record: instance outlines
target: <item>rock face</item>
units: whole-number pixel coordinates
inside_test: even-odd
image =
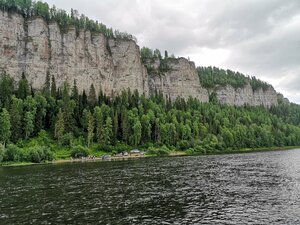
[[[141,61],[140,50],[134,41],[110,39],[99,33],[95,34],[88,31],[83,31],[76,32],[75,28],[70,27],[68,31],[63,33],[57,23],[47,23],[39,16],[26,21],[21,15],[0,11],[0,73],[5,71],[19,81],[23,72],[34,89],[41,89],[45,82],[47,74],[55,77],[57,87],[62,86],[65,81],[72,85],[75,79],[80,92],[84,90],[88,93],[92,83],[98,93],[100,89],[109,96],[117,94],[124,90],[131,89],[147,95],[159,90],[173,100],[179,96],[186,99],[190,96],[204,102],[208,102],[211,90],[207,90],[201,86],[194,63],[183,58],[166,60],[168,69],[158,73],[161,61],[157,60],[151,63],[154,69],[149,75],[144,65]],[[253,91],[249,84],[245,87],[237,90],[230,86],[214,89],[221,103],[232,105],[263,105],[267,107],[277,104],[277,93],[272,87],[265,91],[261,90]]]
[[[14,80],[19,80],[23,71],[33,88],[39,89],[44,85],[47,73],[54,76],[56,80],[57,86],[61,86],[66,81],[71,85],[76,79],[79,91],[89,90],[92,83],[95,87],[96,91],[102,90],[108,95],[118,94],[123,90],[131,89],[148,94],[148,76],[144,66],[141,64],[139,48],[134,41],[116,40],[108,40],[103,34],[92,34],[88,31],[80,31],[78,35],[72,26],[66,33],[61,33],[59,26],[55,23],[48,24],[40,17],[35,18],[25,21],[22,16],[0,11],[0,72],[5,71],[16,79]]]
[[[267,90],[259,89],[254,91],[249,83],[245,87],[241,88],[235,89],[231,86],[222,87],[218,87],[214,90],[221,104],[224,104],[240,106],[246,105],[257,106],[262,105],[266,107],[269,107],[273,105],[277,105],[278,103],[277,94],[273,87],[269,87]]]
[[[171,100],[175,100],[179,96],[187,100],[190,96],[196,98],[203,102],[208,102],[209,98],[208,91],[201,86],[200,83],[199,78],[196,71],[195,64],[191,62],[184,58],[180,58],[178,59],[169,59],[167,62],[168,70],[162,74],[154,73],[149,76],[149,87],[151,92],[156,91],[154,90],[160,91],[165,95],[171,98]],[[160,64],[159,60],[153,63],[154,70],[157,70]]]

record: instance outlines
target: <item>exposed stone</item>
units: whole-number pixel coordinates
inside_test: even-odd
[[[26,39],[24,27],[24,21],[23,17],[15,13],[9,14],[0,10],[0,73],[5,71],[9,74],[15,76],[17,80],[20,78],[25,66],[25,39]]]
[[[246,105],[257,106],[262,105],[266,107],[269,107],[273,105],[277,105],[278,103],[277,98],[277,94],[273,87],[269,87],[267,90],[259,89],[254,91],[249,83],[245,87],[241,88],[234,89],[232,86],[218,87],[214,90],[216,93],[219,100],[221,104],[235,105],[240,106]]]
[[[160,91],[165,95],[169,97],[173,100],[179,96],[187,100],[189,96],[196,98],[203,102],[208,102],[209,98],[208,91],[201,86],[195,67],[195,63],[191,62],[184,58],[180,58],[178,59],[168,59],[167,64],[170,69],[162,74],[153,73],[149,78],[149,83],[150,91],[156,91],[154,90]],[[159,65],[158,61],[154,61],[153,66],[154,70],[158,70]]]
[[[62,86],[66,80],[71,86],[76,79],[79,91],[86,90],[88,93],[91,85],[93,83],[97,92],[101,89],[108,95],[120,92],[125,89],[138,90],[139,92],[148,94],[148,82],[147,73],[140,60],[140,55],[139,48],[134,41],[116,40],[109,40],[102,34],[92,34],[88,31],[80,31],[77,37],[75,28],[71,27],[66,33],[61,33],[59,27],[56,22],[48,24],[40,17],[33,18],[27,21],[21,16],[17,14],[4,12],[0,11],[0,72],[4,71],[13,76],[16,81],[20,79],[22,72],[25,72],[26,76],[33,88],[37,89],[41,89],[44,84],[47,72],[48,72],[56,78],[57,86]]]
[[[136,90],[147,95],[157,90],[174,100],[179,96],[186,99],[190,96],[204,102],[209,102],[209,91],[201,86],[194,63],[183,58],[166,60],[169,70],[163,72],[159,72],[160,60],[151,61],[154,71],[149,77],[146,68],[141,61],[140,50],[137,44],[133,41],[108,39],[102,34],[94,34],[88,31],[77,31],[71,26],[67,32],[62,33],[57,23],[53,22],[48,24],[39,16],[26,21],[21,15],[14,13],[8,13],[0,10],[0,73],[4,71],[13,76],[16,81],[20,79],[23,71],[33,88],[39,89],[43,87],[47,73],[54,76],[59,88],[66,80],[71,86],[76,79],[79,91],[84,90],[88,93],[92,83],[98,93],[101,88],[104,93],[111,96],[127,89]],[[230,86],[216,88],[215,90],[221,103],[232,105],[263,105],[267,107],[277,104],[277,92],[271,87],[265,91],[260,89],[254,92],[249,84],[248,86],[236,90]]]

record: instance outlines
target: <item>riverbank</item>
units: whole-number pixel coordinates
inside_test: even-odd
[[[143,158],[156,157],[163,157],[161,156],[155,155],[129,155],[127,156],[113,156],[109,158],[105,159],[102,159],[102,157],[97,157],[89,159],[88,158],[78,159],[59,159],[51,161],[47,161],[39,163],[23,162],[8,162],[2,163],[1,162],[0,167],[6,167],[27,166],[34,165],[49,164],[53,164],[74,163],[97,162],[101,161],[105,162],[110,161],[116,161],[131,160]],[[199,156],[216,155],[237,154],[246,153],[244,154],[250,153],[261,152],[272,151],[276,151],[296,149],[300,149],[300,146],[285,146],[283,147],[278,147],[260,148],[256,148],[252,149],[250,148],[235,150],[231,150],[217,151],[208,153],[204,153],[196,152],[192,153],[185,151],[170,151],[169,150],[168,155],[163,155],[163,156],[164,157],[168,157],[191,156]]]

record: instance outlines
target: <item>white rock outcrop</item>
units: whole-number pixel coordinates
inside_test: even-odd
[[[277,104],[277,92],[271,87],[266,90],[259,89],[254,92],[250,85],[235,90],[232,86],[217,87],[213,90],[207,90],[201,86],[194,63],[182,58],[166,60],[168,69],[163,72],[159,72],[160,60],[152,61],[153,70],[149,75],[141,59],[139,46],[133,41],[124,40],[108,39],[102,34],[82,30],[77,32],[74,27],[70,27],[66,32],[62,32],[56,22],[46,23],[43,18],[37,17],[26,20],[19,14],[0,11],[0,74],[4,71],[11,75],[18,82],[23,72],[34,89],[41,89],[45,82],[47,73],[55,77],[57,86],[62,86],[65,81],[72,85],[75,79],[80,92],[84,90],[88,93],[92,83],[98,93],[100,89],[109,96],[118,94],[123,90],[136,90],[140,93],[150,94],[157,90],[174,100],[179,96],[185,99],[191,97],[196,98],[203,102],[209,102],[209,93],[215,91],[220,103],[239,106],[247,104],[255,106],[262,105],[269,107]]]

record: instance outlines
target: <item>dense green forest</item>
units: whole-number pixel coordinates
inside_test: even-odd
[[[196,153],[200,154],[215,153],[245,148],[255,148],[277,146],[291,146],[300,145],[300,106],[292,104],[290,105],[284,104],[268,109],[261,107],[237,107],[222,105],[213,102],[209,103],[201,103],[197,100],[191,98],[186,101],[180,98],[173,102],[166,98],[160,93],[147,97],[136,92],[125,91],[120,95],[113,98],[107,98],[100,89],[97,96],[93,84],[88,93],[79,93],[76,83],[70,88],[66,83],[62,89],[56,87],[55,79],[48,74],[42,91],[35,91],[30,87],[24,73],[21,80],[16,83],[10,76],[3,74],[0,80],[0,161],[26,161],[37,162],[59,158],[91,154],[98,155],[103,152],[120,152],[137,147],[148,150],[152,154],[168,154],[168,151],[173,149],[186,151],[190,154]]]
[[[230,85],[235,88],[241,88],[245,86],[245,85],[249,83],[254,91],[260,88],[264,90],[271,86],[267,83],[260,80],[255,77],[250,77],[242,74],[238,72],[236,72],[229,70],[220,69],[216,67],[198,67],[197,69],[200,81],[203,87],[208,88],[213,88],[219,85],[222,86]]]
[[[94,32],[103,33],[106,37],[111,38],[116,38],[121,39],[132,40],[136,41],[136,38],[132,35],[125,32],[115,31],[111,28],[106,27],[106,25],[90,19],[76,10],[71,9],[71,12],[69,13],[62,9],[58,9],[54,6],[50,7],[46,2],[29,0],[0,0],[0,10],[11,12],[19,13],[26,19],[33,17],[39,16],[44,18],[48,22],[57,22],[62,32],[67,32],[70,27],[75,27],[78,36],[80,30],[88,30]]]

